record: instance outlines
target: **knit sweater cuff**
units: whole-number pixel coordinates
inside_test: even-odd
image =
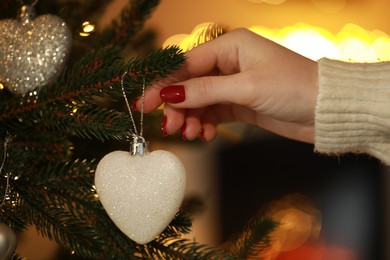
[[[377,158],[386,164],[390,166],[390,62],[384,62],[372,64],[364,63],[350,63],[323,58],[318,61],[319,89],[315,114],[315,151],[331,155],[340,155],[346,153],[365,153]]]

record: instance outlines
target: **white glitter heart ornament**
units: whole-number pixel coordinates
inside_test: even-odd
[[[57,16],[46,14],[33,19],[33,9],[29,6],[23,6],[17,20],[12,19],[0,20],[0,82],[4,85],[11,91],[15,93],[24,94],[33,89],[54,82],[61,72],[65,63],[71,47],[71,32],[63,20]]]
[[[108,214],[117,227],[131,239],[140,244],[145,244],[151,241],[163,231],[167,227],[178,211],[183,200],[186,188],[186,174],[185,169],[181,162],[173,153],[162,150],[157,150],[149,153],[132,155],[127,151],[115,151],[104,156],[98,164],[95,175],[95,185],[97,193],[102,204]]]

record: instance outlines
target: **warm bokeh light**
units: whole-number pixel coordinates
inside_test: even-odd
[[[313,201],[305,195],[298,193],[292,193],[286,195],[280,199],[270,202],[266,208],[266,214],[279,223],[276,229],[270,235],[271,241],[270,245],[266,251],[262,252],[262,259],[267,260],[354,260],[358,260],[357,253],[341,245],[329,243],[321,236],[322,222],[321,212],[316,207]]]
[[[283,252],[288,252],[296,249],[304,245],[309,242],[315,241],[319,238],[322,224],[321,223],[321,214],[312,201],[304,195],[297,193],[293,193],[285,196],[278,200],[270,202],[266,210],[266,215],[270,217],[279,224],[277,227],[270,235],[271,240],[270,247],[262,253],[265,260],[274,260]]]
[[[176,45],[180,46],[181,49],[185,51],[189,50],[198,45],[205,42],[217,37],[223,33],[224,28],[217,24],[210,22],[206,22],[208,23],[203,23],[198,25],[194,28],[190,34],[178,34],[173,36],[169,38],[164,42],[163,46]]]
[[[95,25],[90,23],[90,22],[87,21],[82,24],[82,32],[79,33],[79,35],[85,37],[90,35],[95,29]]]
[[[253,26],[249,28],[251,31],[270,39],[302,55],[314,60],[325,57],[347,61],[362,62],[390,61],[390,36],[383,32],[378,30],[369,31],[354,24],[347,24],[337,34],[333,34],[325,29],[304,23],[297,23],[297,24],[279,29],[272,29],[260,26]],[[205,42],[217,36],[214,31],[214,35],[210,35],[206,33],[211,28],[218,28],[214,23],[204,23],[199,25],[189,34],[181,34],[172,36],[165,41],[164,46],[173,45],[177,45],[186,51],[201,43]]]
[[[349,249],[343,247],[338,245],[327,245],[324,241],[320,241],[312,244],[307,244],[294,250],[286,252],[282,252],[271,260],[357,260],[361,259],[357,254]]]

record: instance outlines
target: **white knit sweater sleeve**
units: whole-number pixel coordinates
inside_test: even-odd
[[[390,166],[390,62],[366,63],[350,63],[323,58],[318,61],[319,71],[319,91],[315,115],[315,151],[321,153],[332,155],[340,155],[346,153],[365,153],[377,158],[385,164]]]

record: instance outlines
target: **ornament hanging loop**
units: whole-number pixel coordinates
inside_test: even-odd
[[[37,4],[39,0],[35,0],[30,4],[26,4],[23,0],[19,0],[19,3],[22,5],[26,5],[35,6]]]
[[[144,106],[145,84],[145,79],[143,79],[142,96],[142,101],[140,121],[140,129],[138,133],[136,125],[129,102],[127,98],[124,86],[124,78],[127,74],[128,72],[127,71],[122,74],[121,81],[121,86],[122,92],[128,111],[131,121],[133,129],[133,130],[134,131],[130,130],[130,136],[132,140],[130,140],[130,154],[134,156],[138,154],[142,156],[146,153],[148,153],[148,144],[143,136],[143,122]]]
[[[34,7],[38,1],[36,0],[35,2],[29,5],[23,4],[18,13],[18,19],[23,23],[21,24],[26,24],[32,21],[36,16],[35,8]]]
[[[0,176],[2,175],[3,169],[7,158],[8,150],[7,152],[8,146],[8,145],[12,140],[15,137],[13,136],[7,134],[7,135],[3,144],[3,158],[0,167]],[[10,173],[6,173],[4,176],[6,179],[6,186],[4,191],[4,195],[2,200],[0,203],[0,210],[1,210],[5,203],[8,196],[9,189],[10,183]]]

